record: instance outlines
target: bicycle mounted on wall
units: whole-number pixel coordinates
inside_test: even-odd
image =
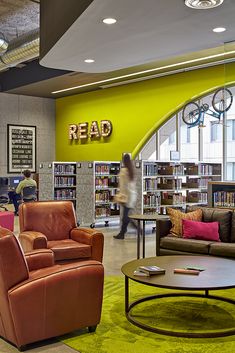
[[[222,122],[221,121],[221,116],[231,108],[233,101],[233,96],[230,90],[226,88],[219,88],[214,94],[212,100],[212,106],[214,110],[211,110],[207,103],[200,105],[193,101],[191,101],[185,105],[182,114],[182,118],[186,125],[190,128],[197,126],[200,127],[204,127],[204,120],[205,114],[213,117],[218,119],[218,123]]]

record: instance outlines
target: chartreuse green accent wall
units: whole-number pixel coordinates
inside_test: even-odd
[[[103,160],[120,160],[123,152],[131,152],[134,158],[157,128],[161,125],[178,110],[182,108],[186,101],[203,95],[225,84],[232,84],[235,80],[235,63],[225,65],[221,65],[204,69],[196,70],[163,77],[132,84],[61,98],[56,100],[56,159],[62,161]],[[93,141],[89,139],[85,142],[70,141],[68,137],[68,126],[73,123],[76,124],[83,122],[88,122],[89,124],[94,120],[100,121],[106,119],[110,120],[113,125],[113,131],[111,136],[107,140]]]

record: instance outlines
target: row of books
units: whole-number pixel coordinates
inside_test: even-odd
[[[149,195],[150,194],[143,196],[144,206],[157,207],[159,204],[160,206],[160,195],[153,194]]]
[[[58,200],[75,199],[76,197],[76,190],[74,189],[58,189],[60,190],[55,190],[54,195],[54,199],[57,200]]]
[[[219,191],[213,193],[213,199],[214,207],[235,207],[235,192]]]
[[[147,164],[145,165],[144,166],[144,171],[143,171],[145,176],[153,176],[158,174],[158,168],[157,164]]]
[[[178,189],[182,187],[182,179],[173,179],[159,177],[155,179],[144,179],[144,189],[145,191],[149,190],[166,189]]]
[[[198,167],[198,174],[203,175],[217,175],[221,174],[221,166],[219,165],[212,165],[204,164],[200,164]]]
[[[98,174],[105,174],[118,175],[120,170],[120,165],[118,164],[96,164],[95,169],[95,173]]]
[[[200,192],[197,191],[193,192],[189,192],[187,196],[187,201],[190,202],[207,203],[207,192]]]
[[[99,192],[96,191],[95,196],[95,201],[98,202],[109,202],[110,200],[110,193],[109,191],[105,191]]]
[[[187,175],[220,175],[221,173],[221,165],[219,164],[203,164],[186,166],[183,164],[170,165],[167,163],[163,163],[159,164],[148,164],[144,166],[144,176],[170,175],[182,176]]]
[[[101,207],[96,207],[95,212],[95,216],[96,218],[103,217],[108,217],[112,216],[119,215],[120,211],[120,209],[119,205],[111,205],[108,207],[103,206]]]
[[[64,177],[55,176],[54,180],[54,184],[55,188],[57,186],[75,186],[76,184],[76,182],[75,177],[66,177],[62,176]]]
[[[174,205],[181,204],[186,202],[186,197],[181,193],[180,193],[162,192],[161,199],[161,203],[164,204]]]
[[[118,180],[117,176],[113,176],[111,177],[96,177],[95,180],[95,186],[97,187],[101,186],[102,187],[117,187],[118,185]]]
[[[75,174],[76,172],[76,166],[73,164],[55,164],[54,167],[54,174]]]

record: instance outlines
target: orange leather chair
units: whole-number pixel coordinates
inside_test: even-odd
[[[21,349],[27,344],[57,336],[76,330],[80,328],[88,327],[90,331],[94,331],[96,326],[99,322],[101,313],[103,290],[103,266],[99,261],[90,260],[75,262],[64,264],[54,264],[54,255],[52,251],[48,249],[39,250],[29,253],[25,257],[18,241],[11,231],[4,228],[0,228],[0,322],[0,336],[1,336]]]
[[[50,248],[54,253],[56,262],[61,261],[69,261],[91,259],[102,262],[103,250],[103,235],[101,232],[87,228],[78,228],[77,225],[73,203],[69,201],[40,201],[42,202],[23,203],[19,208],[19,214],[20,232],[19,239],[25,252],[31,251],[35,249]]]

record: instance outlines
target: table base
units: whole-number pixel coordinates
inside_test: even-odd
[[[157,298],[176,297],[198,297],[218,300],[230,303],[235,305],[235,300],[230,299],[219,296],[211,295],[206,290],[205,295],[196,293],[171,293],[155,295],[145,297],[135,301],[130,304],[128,302],[129,295],[125,296],[126,302],[126,316],[128,320],[133,324],[143,329],[148,331],[166,335],[179,337],[198,338],[206,338],[221,337],[233,335],[235,334],[235,328],[230,329],[222,331],[206,332],[190,332],[172,331],[164,329],[152,327],[152,326],[144,324],[134,318],[131,313],[131,309],[137,305],[146,301],[152,300]]]

